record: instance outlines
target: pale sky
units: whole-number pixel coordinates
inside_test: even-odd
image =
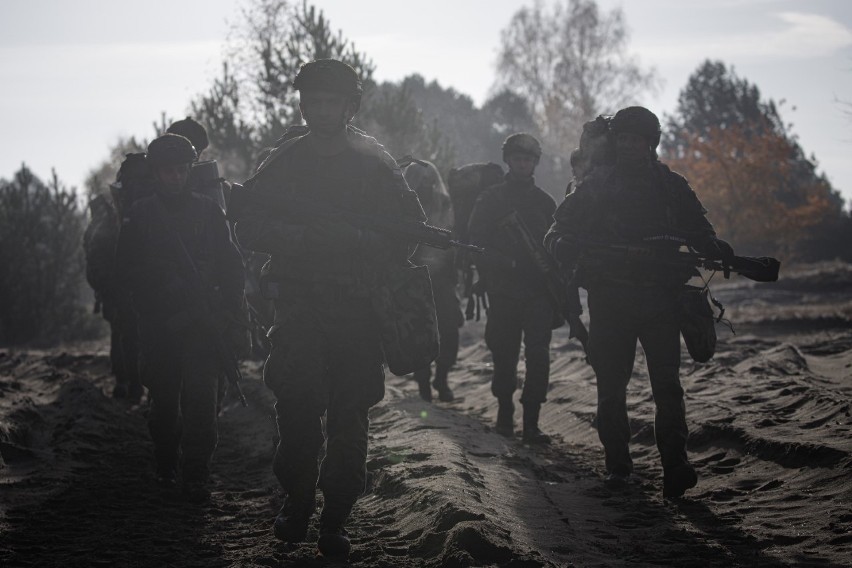
[[[0,169],[0,177],[9,178],[25,161],[40,177],[47,178],[52,166],[68,184],[81,187],[87,172],[105,157],[109,146],[121,135],[152,136],[152,122],[164,111],[175,119],[185,116],[190,99],[207,88],[219,71],[228,22],[237,20],[241,2],[234,0],[147,0],[143,2],[119,0],[0,0]],[[822,172],[852,201],[852,120],[838,100],[852,101],[852,2],[840,0],[598,0],[602,10],[622,6],[631,34],[629,48],[645,66],[654,66],[665,83],[660,92],[642,101],[659,115],[672,111],[689,75],[708,57],[733,65],[739,75],[758,85],[765,97],[786,101],[781,111],[808,155],[815,154]],[[478,104],[485,100],[492,82],[500,32],[517,9],[528,2],[504,0],[430,0],[417,3],[398,0],[316,0],[333,25],[374,60],[377,80],[397,80],[415,72],[471,96]]]

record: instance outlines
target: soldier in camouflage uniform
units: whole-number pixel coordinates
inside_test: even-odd
[[[438,393],[439,400],[446,402],[453,400],[453,394],[448,383],[448,373],[457,359],[459,344],[459,328],[464,322],[457,287],[458,276],[454,263],[455,253],[454,249],[442,250],[431,247],[420,247],[413,260],[415,264],[428,266],[430,274],[437,315],[440,344],[439,355],[435,363],[435,378],[430,386],[431,366],[415,371],[414,377],[418,384],[421,397],[427,401],[432,401],[432,385]],[[403,172],[410,188],[416,192],[430,224],[442,228],[451,229],[454,222],[453,210],[449,194],[436,167],[431,162],[412,162]]]
[[[520,133],[509,136],[503,144],[503,158],[510,168],[503,182],[486,190],[478,197],[469,222],[469,236],[472,243],[484,247],[486,252],[474,258],[478,271],[486,283],[489,305],[485,339],[492,354],[494,369],[492,392],[498,400],[497,432],[508,437],[514,436],[514,411],[513,394],[517,387],[517,370],[521,342],[523,338],[526,373],[521,400],[523,407],[523,440],[528,443],[541,444],[550,442],[538,427],[540,408],[546,397],[549,379],[550,359],[549,347],[554,323],[561,322],[549,297],[545,277],[500,224],[502,219],[516,210],[536,240],[540,241],[551,224],[556,205],[553,199],[535,184],[533,174],[541,155],[541,145],[529,134]]]
[[[117,399],[124,399],[132,403],[139,402],[144,392],[139,376],[136,337],[136,321],[126,297],[117,286],[115,270],[116,250],[121,220],[125,208],[123,200],[118,196],[97,195],[90,203],[91,219],[84,235],[84,249],[86,261],[86,278],[95,293],[97,307],[110,327],[110,355],[111,369],[116,382],[111,395]]]
[[[590,319],[589,356],[597,378],[598,404],[597,427],[606,455],[607,483],[615,485],[630,483],[633,466],[628,447],[631,434],[626,405],[626,389],[632,373],[637,339],[645,351],[656,408],[655,435],[664,471],[664,497],[678,497],[697,483],[696,472],[687,459],[686,445],[688,433],[685,417],[684,392],[679,380],[680,338],[676,301],[684,283],[696,272],[692,268],[668,267],[640,262],[612,262],[583,253],[583,240],[606,244],[640,244],[676,251],[684,242],[709,255],[721,258],[734,255],[730,245],[716,237],[702,206],[687,181],[657,160],[655,151],[660,139],[660,123],[655,115],[643,107],[630,107],[620,110],[609,123],[610,136],[614,138],[615,165],[598,166],[581,181],[560,206],[544,243],[550,252],[568,271],[577,270],[576,282],[587,289]]]
[[[149,392],[151,403],[148,419],[150,433],[154,443],[158,480],[165,485],[175,484],[181,454],[184,493],[191,499],[205,499],[211,458],[217,443],[218,383],[221,366],[214,333],[222,334],[235,353],[244,353],[248,346],[243,303],[243,267],[239,253],[231,241],[224,214],[213,200],[190,192],[187,185],[191,165],[198,156],[188,139],[178,135],[167,134],[156,139],[148,146],[147,159],[155,180],[153,195],[136,200],[122,224],[117,250],[117,276],[120,286],[129,291],[138,320],[142,379]]]
[[[326,557],[347,557],[350,546],[344,525],[358,496],[365,490],[369,408],[381,400],[384,394],[383,351],[369,296],[387,266],[405,264],[413,251],[409,243],[323,215],[298,212],[309,203],[316,211],[324,206],[391,219],[426,219],[414,193],[408,187],[395,162],[374,139],[348,125],[360,106],[361,83],[354,69],[340,61],[328,59],[303,64],[293,84],[300,94],[300,108],[307,125],[303,135],[286,136],[245,185],[250,197],[234,228],[242,247],[272,255],[263,273],[264,287],[274,299],[276,320],[269,334],[272,348],[264,369],[264,382],[275,394],[280,439],[272,467],[286,496],[274,524],[274,536],[288,542],[304,541],[316,504],[317,482],[325,498],[319,526],[318,550]],[[316,458],[325,441],[327,451],[319,469]],[[327,415],[325,436],[321,420],[323,414]]]

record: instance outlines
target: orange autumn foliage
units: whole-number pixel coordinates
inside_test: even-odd
[[[812,165],[803,158],[797,145],[786,137],[767,130],[758,133],[753,129],[747,130],[740,125],[731,125],[726,128],[712,127],[700,134],[680,133],[681,144],[677,155],[666,159],[671,168],[687,178],[706,209],[720,237],[730,241],[739,254],[776,256],[789,261],[796,258],[798,245],[806,241],[814,228],[824,223],[836,213],[830,184],[823,178],[812,175]],[[811,168],[811,172],[803,171],[803,166]]]

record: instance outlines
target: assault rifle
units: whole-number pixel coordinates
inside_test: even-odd
[[[453,239],[452,231],[430,225],[423,221],[412,221],[404,219],[392,220],[356,212],[329,204],[293,197],[277,206],[271,205],[278,211],[301,217],[316,217],[324,219],[343,221],[359,229],[367,229],[396,237],[402,240],[413,242],[443,250],[454,247],[478,253],[483,253],[483,248]],[[238,193],[232,193],[232,199],[239,204],[234,215],[238,216],[240,211],[256,199],[250,188],[235,188]]]
[[[298,208],[305,207],[309,214],[339,219],[361,229],[367,229],[393,236],[409,241],[444,250],[454,247],[482,254],[483,248],[453,239],[451,230],[433,226],[428,224],[424,221],[392,220],[354,212],[341,208],[299,200],[294,200],[289,203],[294,203]]]
[[[227,210],[223,187],[224,178],[220,177],[218,166],[216,159],[194,163],[190,171],[190,182],[193,191],[211,198],[218,204],[223,211]]]
[[[729,278],[732,272],[757,282],[775,282],[778,278],[781,262],[771,257],[732,256],[728,258],[714,258],[699,252],[674,250],[663,250],[645,245],[627,244],[611,244],[579,239],[572,239],[582,251],[579,263],[593,257],[605,262],[617,261],[639,263],[652,263],[661,265],[700,268],[716,272],[722,272],[725,278]],[[673,238],[670,240],[681,241]]]
[[[569,337],[578,339],[584,348],[587,352],[588,332],[579,317],[582,311],[579,296],[579,291],[577,285],[570,285],[566,282],[552,257],[547,253],[539,239],[534,238],[530,230],[517,211],[513,211],[499,220],[498,225],[509,234],[514,241],[524,252],[544,278],[550,300],[557,312],[568,321],[570,330]]]

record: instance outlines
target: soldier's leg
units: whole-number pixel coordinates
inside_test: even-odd
[[[420,397],[427,402],[432,402],[432,395],[430,381],[432,372],[431,365],[415,370],[413,374],[413,378],[417,383]]]
[[[276,306],[278,321],[270,334],[271,350],[264,367],[263,377],[265,383],[277,396],[276,409],[279,440],[273,461],[273,471],[282,487],[285,497],[284,503],[275,521],[274,532],[277,538],[290,542],[299,542],[305,538],[310,518],[315,511],[316,489],[318,474],[318,454],[324,440],[321,421],[326,405],[326,357],[325,348],[327,341],[308,302],[301,298],[292,298],[293,304]],[[294,305],[300,299],[303,306]]]
[[[461,311],[460,302],[455,286],[444,285],[435,295],[440,341],[440,349],[436,364],[435,376],[433,385],[439,394],[439,399],[446,402],[452,401],[454,397],[448,382],[448,373],[457,360],[459,345],[459,327],[464,323],[464,316]]]
[[[655,436],[664,472],[664,495],[668,497],[678,497],[697,483],[697,475],[688,460],[687,451],[688,429],[685,415],[684,392],[679,377],[680,355],[680,334],[673,294],[669,295],[662,293],[646,301],[646,305],[651,311],[640,333],[639,338],[645,352],[656,409],[655,424]]]
[[[492,394],[499,399],[511,398],[517,387],[517,367],[519,359],[522,334],[522,311],[518,301],[492,294],[488,297],[490,302],[485,333],[486,344],[491,352],[494,368],[494,372],[492,380]]]
[[[153,442],[158,476],[163,483],[173,483],[176,478],[181,434],[180,399],[181,380],[180,371],[180,354],[172,346],[161,344],[143,347],[141,355],[141,369],[142,379],[149,390],[150,408],[148,414],[148,427]]]
[[[183,477],[185,484],[204,484],[208,479],[210,462],[218,441],[217,419],[218,409],[217,402],[220,371],[213,345],[200,336],[195,336],[188,340],[182,355],[182,369],[183,387],[181,395],[181,405],[183,420],[182,452],[183,456]]]
[[[112,394],[114,398],[122,399],[127,397],[128,389],[128,380],[122,346],[120,327],[116,321],[109,322],[110,328],[110,364],[112,373],[115,378],[115,384]]]
[[[517,387],[517,372],[522,334],[522,305],[516,300],[491,294],[489,298],[490,302],[485,334],[486,343],[492,355],[494,370],[491,391],[498,400],[498,412],[496,430],[499,434],[506,436],[514,436],[514,407],[512,396]]]
[[[626,475],[632,472],[633,465],[629,453],[629,442],[631,434],[626,405],[626,388],[631,376],[634,363],[637,337],[630,314],[629,298],[623,297],[621,289],[590,290],[588,302],[590,317],[589,340],[590,361],[596,374],[598,399],[597,422],[599,437],[604,447],[607,472],[619,475]]]
[[[524,312],[523,329],[524,352],[526,368],[526,375],[521,400],[524,409],[523,424],[523,434],[525,442],[534,443],[546,443],[550,440],[537,428],[541,405],[545,401],[549,382],[551,329],[554,318],[554,310],[548,298],[542,297],[529,302]]]
[[[655,436],[664,468],[687,463],[686,445],[688,434],[685,416],[684,393],[679,377],[680,355],[680,332],[673,304],[661,308],[640,331],[639,339],[645,352],[654,400],[656,406],[655,429]]]
[[[368,409],[356,401],[348,400],[343,397],[334,397],[329,404],[326,424],[327,438],[326,455],[321,466],[319,486],[323,493],[325,504],[322,512],[321,525],[342,527],[347,519],[356,500],[364,492],[366,479],[366,462],[368,442]]]
[[[130,315],[121,315],[121,340],[122,356],[124,363],[125,372],[127,376],[128,392],[128,398],[135,401],[139,401],[144,393],[139,371],[139,344],[138,329],[135,314],[131,311]]]
[[[366,482],[366,464],[368,440],[368,409],[384,397],[384,382],[383,357],[378,332],[372,319],[369,306],[365,304],[360,306],[356,298],[351,304],[337,311],[337,318],[332,314],[328,319],[330,346],[329,386],[330,394],[326,423],[327,433],[326,455],[321,465],[320,486],[325,500],[320,520],[319,550],[326,556],[346,556],[350,547],[344,526],[355,502],[364,491]]]

